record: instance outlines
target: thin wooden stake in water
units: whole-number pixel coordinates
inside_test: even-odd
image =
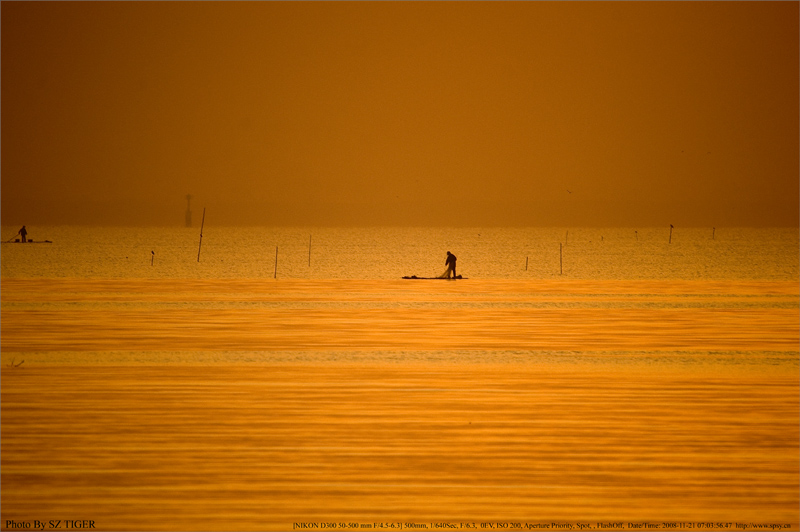
[[[528,267],[528,261],[529,257],[527,256],[526,255],[526,260],[525,271],[527,271]]]
[[[560,242],[559,247],[560,245],[559,251],[560,249],[560,275],[563,275],[563,246]]]
[[[278,252],[278,246],[276,246],[275,266],[274,273],[274,279],[278,278],[277,277],[277,270]]]
[[[154,262],[154,251],[151,251],[151,267],[153,266]]]
[[[712,240],[715,240],[715,228],[716,227],[712,228]]]
[[[673,226],[671,223],[670,225],[669,242],[667,242],[671,244],[671,240],[673,228]]]
[[[309,238],[309,246],[308,263],[309,268],[311,264],[311,239],[312,235],[310,235]]]
[[[200,252],[202,243],[203,233],[204,221],[205,211],[205,207],[204,207],[201,225],[200,238],[198,250],[197,262],[199,262],[200,256]]]

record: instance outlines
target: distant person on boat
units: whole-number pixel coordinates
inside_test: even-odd
[[[447,267],[446,275],[449,279],[451,276],[451,272],[453,278],[456,278],[456,262],[457,258],[448,250],[446,261],[445,263]]]
[[[18,232],[18,233],[21,237],[21,242],[23,242],[23,243],[27,242],[27,231],[25,226],[23,226]]]

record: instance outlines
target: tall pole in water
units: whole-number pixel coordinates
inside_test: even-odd
[[[274,279],[278,278],[277,277],[277,270],[278,252],[278,246],[276,246],[275,264],[274,275]]]
[[[309,268],[311,264],[311,241],[312,235],[310,235],[309,238],[309,248],[308,263]]]
[[[672,233],[673,229],[673,225],[671,223],[670,225],[669,242],[667,243],[671,244]]]
[[[197,261],[198,263],[200,259],[200,254],[202,242],[203,235],[204,219],[205,213],[205,209],[204,207],[203,214],[201,225],[200,238],[198,250]]]

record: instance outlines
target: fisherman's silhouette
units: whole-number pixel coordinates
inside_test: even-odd
[[[23,242],[23,243],[27,242],[27,231],[25,226],[23,226],[18,232],[18,233],[21,237],[21,242]]]
[[[448,268],[446,272],[447,279],[451,277],[451,272],[453,278],[456,278],[456,261],[457,259],[455,255],[448,251],[446,261],[445,263]]]

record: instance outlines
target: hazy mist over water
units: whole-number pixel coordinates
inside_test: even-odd
[[[170,225],[182,222],[188,193],[197,220],[205,206],[220,225],[272,225],[641,226],[795,226],[798,218],[798,7],[796,2],[358,2],[10,2],[2,4],[2,224]]]

